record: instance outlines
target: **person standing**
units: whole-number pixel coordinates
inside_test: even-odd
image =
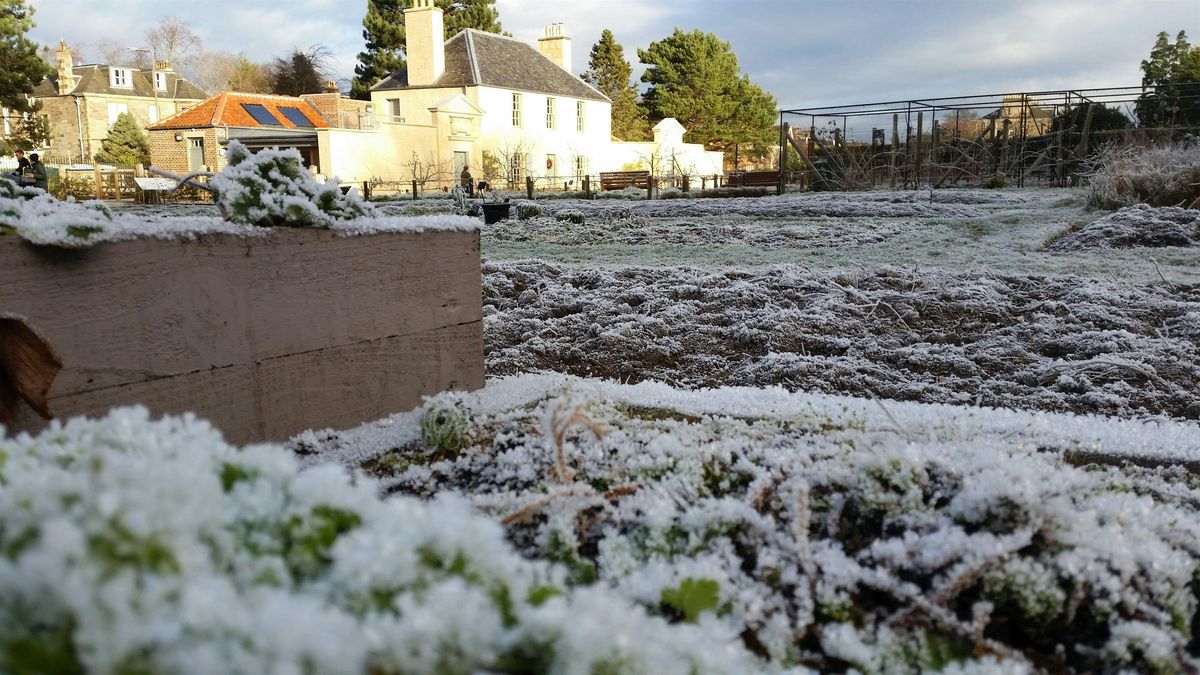
[[[465,165],[460,175],[460,183],[462,187],[470,196],[474,197],[474,184],[473,177],[469,171],[469,166]]]
[[[37,153],[32,153],[29,157],[29,170],[33,178],[33,186],[48,192],[48,178],[46,169]]]
[[[25,156],[24,150],[15,150],[14,155],[17,161],[17,168],[7,176],[19,184],[23,185],[26,181],[30,166],[30,162]]]

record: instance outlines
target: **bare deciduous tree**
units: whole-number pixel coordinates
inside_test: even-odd
[[[503,144],[492,149],[494,156],[499,160],[510,188],[519,187],[529,169],[528,160],[534,149],[533,143],[524,138],[507,138]]]
[[[199,36],[185,23],[180,18],[167,16],[161,18],[156,26],[146,30],[145,37],[149,46],[153,49],[157,58],[171,63],[174,68],[181,70],[190,66],[202,52],[202,42]]]
[[[93,46],[102,64],[113,66],[132,67],[142,69],[150,68],[150,57],[144,52],[137,52],[132,50],[130,45],[126,45],[110,38],[104,38],[95,42]],[[81,57],[73,53],[76,64],[81,62]]]
[[[409,160],[405,165],[409,170],[410,176],[423,188],[428,182],[444,180],[449,174],[449,162],[439,161],[433,152],[429,152],[423,160],[417,152],[413,151]]]
[[[213,52],[205,51],[198,56],[192,76],[188,78],[204,91],[211,94],[230,89],[229,82],[238,64],[238,56],[228,52]]]

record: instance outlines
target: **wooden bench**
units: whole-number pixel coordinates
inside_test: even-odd
[[[727,187],[773,187],[778,185],[781,174],[777,171],[750,171],[748,172],[739,172],[727,174],[724,185]]]
[[[650,171],[625,171],[621,172],[600,172],[600,190],[604,191],[624,189],[633,187],[634,188],[646,189],[649,187]]]

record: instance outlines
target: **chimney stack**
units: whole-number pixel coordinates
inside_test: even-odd
[[[61,41],[56,54],[57,67],[58,71],[58,94],[63,95],[70,94],[75,88],[76,84],[76,80],[73,74],[73,56],[71,51],[65,41]]]
[[[537,46],[539,52],[560,67],[570,73],[572,65],[572,59],[571,38],[566,36],[563,22],[546,25],[544,37],[539,38]]]
[[[406,42],[405,46],[409,87],[430,85],[437,81],[444,72],[444,31],[443,10],[436,6],[433,0],[414,0],[413,6],[404,12],[406,31]]]

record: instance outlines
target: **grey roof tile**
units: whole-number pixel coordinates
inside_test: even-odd
[[[488,86],[589,100],[608,101],[607,97],[545,57],[528,44],[511,38],[471,29],[467,29],[445,42],[445,69],[442,75],[430,88],[443,88],[473,86]],[[392,74],[374,86],[372,90],[380,91],[409,88],[407,69]]]
[[[130,68],[133,87],[129,88],[111,87],[110,66],[104,65],[86,65],[74,68],[74,76],[80,79],[71,94],[99,94],[133,96],[152,98],[154,93],[150,70],[141,70]],[[167,74],[167,91],[159,91],[160,98],[204,100],[208,96],[198,87],[174,71],[159,71]],[[58,75],[54,74],[46,78],[34,88],[34,96],[45,97],[58,95]]]

